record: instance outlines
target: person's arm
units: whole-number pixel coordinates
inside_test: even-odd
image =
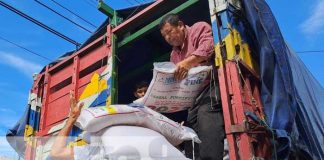
[[[189,69],[208,59],[208,57],[201,56],[195,55],[191,55],[182,61],[177,64],[176,67],[175,76],[176,80],[182,80],[187,76]]]
[[[78,107],[74,96],[70,91],[70,103],[71,111],[68,119],[64,127],[59,133],[56,138],[54,143],[52,147],[52,149],[50,153],[50,157],[53,159],[74,159],[73,147],[70,147],[66,146],[66,141],[70,132],[71,131],[73,126],[80,114],[81,110],[83,106],[83,103],[81,103]]]
[[[214,43],[212,34],[212,30],[211,26],[207,23],[203,22],[200,22],[191,27],[194,31],[195,30],[191,36],[193,37],[194,43],[197,43],[198,45],[197,49],[188,57],[175,65],[177,66],[175,73],[175,77],[177,80],[181,80],[185,78],[188,74],[188,70],[193,67],[196,66],[202,62],[207,60],[210,58],[214,51]]]

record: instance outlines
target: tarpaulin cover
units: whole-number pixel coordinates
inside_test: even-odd
[[[271,128],[275,129],[277,134],[277,141],[279,144],[277,147],[277,159],[287,159],[290,153],[307,155],[315,159],[324,159],[324,141],[323,137],[324,133],[323,119],[324,109],[324,90],[316,80],[306,68],[299,58],[288,46],[283,38],[275,18],[265,0],[243,0],[244,13],[255,36],[254,44],[260,59],[260,75],[262,83],[261,90],[261,96],[267,118],[267,122]]]
[[[19,156],[24,157],[24,153],[26,148],[26,145],[24,139],[25,127],[27,124],[29,116],[30,110],[30,106],[28,105],[23,115],[20,119],[15,125],[15,126],[8,130],[6,136],[8,142],[11,146],[19,155]]]

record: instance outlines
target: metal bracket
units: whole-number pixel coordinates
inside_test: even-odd
[[[242,8],[241,5],[241,1],[239,0],[228,0],[229,4],[231,5],[236,9],[240,10]]]
[[[248,131],[248,123],[244,122],[243,123],[235,125],[231,125],[230,128],[230,133],[243,133]]]
[[[117,11],[115,10],[111,7],[104,3],[103,0],[100,0],[98,6],[98,10],[101,11],[101,12],[109,17],[111,26],[114,28],[115,27],[121,23],[122,23],[123,19],[122,17],[119,17]]]
[[[229,5],[233,6],[235,9],[240,10],[241,8],[241,4],[240,0],[215,0],[216,9],[215,7],[214,12],[214,13],[218,13],[227,9]]]

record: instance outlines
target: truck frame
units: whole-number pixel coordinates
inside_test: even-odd
[[[224,118],[226,135],[229,146],[229,155],[231,160],[242,159],[268,159],[271,155],[271,148],[270,141],[273,134],[265,122],[265,117],[260,96],[260,81],[258,73],[258,61],[252,53],[244,29],[244,18],[239,15],[242,8],[239,0],[182,0],[176,1],[158,0],[153,3],[140,6],[140,10],[136,12],[134,8],[128,10],[134,11],[134,15],[128,18],[122,13],[130,11],[117,11],[100,1],[97,8],[109,17],[109,21],[101,26],[94,35],[89,38],[80,48],[57,63],[52,63],[44,67],[43,71],[36,75],[29,96],[30,113],[24,136],[26,143],[25,159],[46,159],[50,151],[53,142],[53,138],[63,126],[69,114],[69,90],[73,92],[80,102],[84,102],[86,107],[93,107],[99,105],[122,104],[128,101],[130,87],[142,77],[149,79],[153,61],[168,61],[171,49],[163,40],[159,33],[158,25],[163,16],[169,13],[178,13],[184,20],[186,24],[192,24],[197,21],[207,21],[213,28],[215,44],[215,64],[219,81]],[[71,131],[71,136],[77,136],[81,131],[76,127]]]

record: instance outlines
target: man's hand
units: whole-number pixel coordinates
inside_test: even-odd
[[[178,63],[177,62],[176,69],[174,75],[176,80],[179,81],[183,80],[187,75],[190,68],[192,67],[190,63],[189,62],[189,61],[184,60],[182,61]]]
[[[66,159],[73,159],[74,155],[73,148],[69,146],[66,146],[66,144],[68,136],[72,129],[74,124],[79,116],[84,103],[82,103],[78,106],[77,107],[77,102],[73,93],[70,90],[70,114],[66,124],[65,125],[60,131],[58,135],[55,140],[51,150],[50,155],[51,159],[59,159],[57,160]]]
[[[199,63],[208,59],[208,57],[199,56],[195,55],[192,55],[182,61],[176,64],[175,77],[177,81],[183,80],[187,76],[189,69],[191,69],[193,67],[198,65]]]
[[[79,104],[79,106],[77,106],[77,102],[73,93],[70,90],[70,115],[68,121],[74,124],[77,119],[79,116],[82,108],[84,104],[84,103]]]

